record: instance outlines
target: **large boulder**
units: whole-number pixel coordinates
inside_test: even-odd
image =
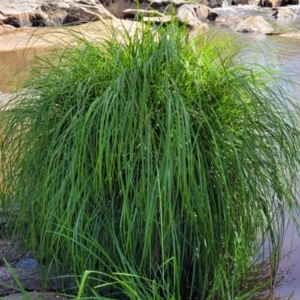
[[[75,22],[84,23],[96,21],[103,19],[111,19],[115,17],[100,4],[98,5],[75,4],[68,9],[68,12],[65,23],[70,23]]]
[[[288,8],[284,8],[280,7],[282,8],[273,8],[273,12],[274,11],[272,15],[273,16],[276,18],[280,19],[287,18],[296,18],[297,16],[297,14],[290,9]]]
[[[212,12],[210,8],[206,6],[199,4],[194,4],[190,6],[194,7],[193,8],[197,16],[200,20],[205,20],[209,18],[209,16],[211,13]]]
[[[282,0],[260,0],[260,6],[267,7],[280,7],[282,4]]]
[[[180,24],[185,24],[190,27],[194,27],[202,23],[198,17],[193,7],[193,6],[186,4],[179,7],[176,17]]]
[[[11,25],[15,27],[48,26],[53,26],[72,23],[84,23],[96,21],[103,19],[111,19],[115,17],[95,0],[88,0],[59,2],[51,1],[46,1],[38,6],[32,11],[6,15],[1,21],[5,24]]]
[[[123,11],[129,9],[147,9],[149,5],[150,4],[143,0],[140,1],[128,0],[100,0],[101,3],[105,8],[108,11],[113,15],[118,18],[123,18]]]
[[[17,28],[21,27],[25,27],[38,26],[43,25],[44,22],[48,17],[49,16],[40,10],[35,10],[37,11],[27,13],[13,14],[2,18],[2,22],[5,24],[10,25]]]
[[[32,22],[34,17],[34,14],[32,13],[19,13],[21,14],[10,15],[2,19],[2,22],[5,24],[13,26],[18,28],[19,27],[30,26],[28,27],[32,26]]]
[[[273,27],[261,16],[249,16],[243,19],[238,23],[232,26],[230,26],[231,29],[235,31],[247,33],[249,32],[258,33],[269,34],[273,32]]]

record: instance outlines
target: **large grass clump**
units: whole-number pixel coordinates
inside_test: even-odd
[[[222,299],[247,298],[247,287],[242,283],[250,273],[260,246],[266,239],[270,239],[273,252],[279,249],[280,231],[286,211],[293,212],[299,208],[294,196],[294,185],[299,168],[300,143],[296,118],[297,109],[289,99],[287,92],[264,68],[249,66],[240,59],[237,44],[209,43],[204,37],[196,47],[186,40],[185,32],[172,25],[156,31],[144,29],[143,35],[127,36],[124,44],[113,38],[96,43],[78,39],[78,46],[62,51],[58,57],[40,61],[40,67],[35,67],[25,86],[26,90],[4,115],[1,126],[6,134],[2,151],[4,179],[2,187],[2,206],[14,219],[14,235],[23,238],[30,249],[37,251],[39,262],[48,265],[55,264],[73,275],[85,275],[85,289],[79,290],[81,297],[111,299]]]

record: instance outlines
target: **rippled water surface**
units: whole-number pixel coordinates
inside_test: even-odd
[[[293,224],[287,224],[282,246],[282,256],[276,281],[274,290],[267,293],[260,299],[267,300],[271,299],[278,300],[300,300],[300,238]],[[292,38],[282,37],[275,35],[268,36],[260,34],[239,34],[235,33],[235,35],[245,37],[247,41],[252,40],[252,45],[262,50],[262,55],[256,55],[257,62],[264,62],[265,58],[270,61],[276,61],[284,76],[300,84],[300,40]],[[251,7],[247,8],[244,7],[219,9],[219,14],[226,14],[241,17],[249,15],[263,15],[272,25],[275,32],[287,33],[290,32],[300,32],[300,6],[289,7],[298,14],[296,19],[291,19],[275,20],[272,16],[272,9]],[[300,90],[298,89],[293,92],[300,106]],[[215,26],[220,30],[221,26]],[[299,222],[300,224],[300,217],[298,217]]]
[[[275,289],[263,297],[264,300],[270,299],[291,300],[300,300],[300,239],[291,223],[287,228],[284,236],[282,257],[277,280],[275,285]],[[265,62],[264,57],[276,60],[283,72],[283,76],[289,77],[300,84],[300,40],[290,38],[286,38],[275,35],[271,36],[256,34],[240,34],[234,33],[233,35],[242,37],[252,41],[253,45],[261,49],[261,55],[256,56],[257,62]],[[35,55],[43,55],[44,49],[35,48],[26,52],[22,50],[1,51],[1,38],[0,41],[0,92],[8,92],[13,90],[13,85],[8,85],[12,78],[14,83],[17,79],[26,77],[25,73],[19,73],[18,77],[13,77],[16,71]],[[246,7],[230,7],[217,10],[219,14],[235,15],[241,17],[249,15],[262,15],[271,23],[274,28],[274,32],[300,32],[300,6],[292,6],[291,9],[297,13],[297,19],[275,20],[272,16],[272,11],[270,8]],[[210,22],[210,26],[231,34],[230,30]],[[296,90],[295,94],[298,99],[300,105],[300,91]]]

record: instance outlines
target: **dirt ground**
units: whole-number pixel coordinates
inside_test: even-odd
[[[29,292],[25,295],[21,293],[16,294],[12,294],[4,297],[0,297],[1,300],[67,300],[67,298],[55,294],[47,293],[33,292]]]

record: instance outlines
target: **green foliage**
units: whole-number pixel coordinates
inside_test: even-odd
[[[298,209],[294,196],[294,183],[299,167],[299,138],[295,116],[297,109],[290,100],[287,93],[266,70],[258,67],[254,70],[238,59],[239,49],[231,44],[211,43],[204,38],[199,49],[185,39],[185,32],[172,25],[154,32],[145,28],[142,35],[127,36],[122,44],[115,38],[99,43],[78,40],[78,47],[64,50],[56,59],[41,60],[40,68],[36,67],[26,85],[27,91],[13,109],[6,112],[1,124],[6,135],[2,151],[4,160],[3,208],[17,216],[15,234],[26,238],[27,246],[38,251],[40,261],[61,265],[75,275],[85,274],[79,289],[78,299],[84,295],[104,299],[230,299],[239,296],[243,299],[250,297],[242,283],[250,272],[261,241],[270,237],[272,249],[277,252],[280,242],[280,227],[284,219],[284,212]]]

